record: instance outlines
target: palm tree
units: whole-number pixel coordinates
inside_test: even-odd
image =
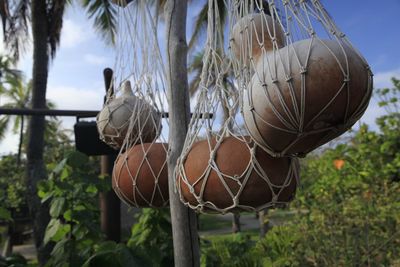
[[[65,9],[72,0],[53,0],[49,1],[39,0],[0,0],[0,13],[6,45],[16,59],[18,59],[22,42],[27,36],[29,24],[32,28],[33,43],[32,99],[31,107],[35,109],[46,108],[46,95],[49,64],[50,60],[54,59],[59,45],[64,13]],[[29,122],[28,131],[27,156],[27,171],[28,201],[34,221],[34,230],[35,244],[38,251],[38,262],[43,266],[50,254],[51,247],[43,245],[43,238],[49,218],[48,207],[41,204],[36,191],[36,184],[47,176],[43,157],[44,143],[45,121],[44,116],[32,116]],[[112,43],[115,35],[115,7],[109,1],[99,0],[81,0],[82,4],[86,9],[90,17],[94,17],[94,23],[97,28],[108,33],[103,35]]]
[[[0,55],[0,94],[4,88],[3,87],[3,82],[12,78],[17,79],[21,78],[22,74],[22,72],[21,71],[14,68],[13,69],[14,63],[11,58],[5,55]]]
[[[22,73],[18,70],[17,70],[13,68],[12,69],[13,63],[10,57],[4,55],[0,55],[0,96],[2,96],[7,89],[7,85],[10,81],[14,80],[21,79]],[[6,131],[8,123],[8,119],[6,117],[0,119],[0,140],[4,138],[4,135]]]
[[[25,84],[22,79],[8,79],[4,82],[6,83],[5,89],[2,94],[2,95],[6,97],[8,101],[6,104],[2,105],[2,107],[13,108],[26,108],[30,101],[31,87],[31,83]],[[13,121],[13,131],[15,134],[19,133],[19,141],[17,159],[17,166],[20,166],[21,160],[21,154],[24,134],[25,124],[24,116],[22,115],[16,117]],[[0,119],[0,138],[4,137],[4,133],[8,126],[11,122],[13,117],[9,116],[5,116]]]

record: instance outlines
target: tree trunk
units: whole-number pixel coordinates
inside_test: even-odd
[[[121,213],[120,200],[112,189],[109,191],[100,193],[99,200],[100,198],[100,205],[101,215],[100,219],[101,223],[101,228],[107,239],[116,242],[120,242],[121,232]],[[108,175],[111,180],[114,164],[115,159],[116,161],[116,155],[101,155],[101,175]],[[105,87],[106,96],[104,98],[104,103],[106,102],[107,94],[114,94],[114,90],[111,86],[113,72],[110,68],[106,68],[103,72]]]
[[[29,122],[28,131],[27,158],[27,183],[28,195],[27,193],[29,207],[33,222],[34,239],[38,254],[38,260],[41,267],[50,258],[51,246],[43,244],[43,239],[47,225],[50,219],[48,205],[42,204],[37,194],[37,182],[47,178],[47,174],[43,158],[45,120],[44,116],[32,116]],[[46,92],[48,73],[49,56],[47,43],[48,25],[48,21],[46,9],[46,1],[40,0],[32,0],[31,6],[33,45],[33,61],[32,84],[32,108],[46,108]]]
[[[187,0],[167,0],[165,12],[166,24],[167,48],[168,69],[167,74],[169,114],[169,149],[168,158],[169,190],[171,217],[174,247],[174,256],[175,266],[180,267],[200,266],[199,241],[197,230],[197,220],[195,212],[184,206],[180,201],[175,189],[175,177],[174,172],[177,160],[181,153],[188,128],[190,117],[190,109],[187,70],[187,53],[186,30]]]
[[[232,231],[233,233],[237,233],[241,231],[240,220],[240,213],[236,213],[232,214]]]
[[[21,115],[20,127],[19,140],[18,152],[17,159],[17,165],[19,168],[21,161],[22,147],[23,143],[23,139],[24,131],[23,133],[24,127],[24,117],[25,116]]]
[[[260,237],[263,238],[266,234],[270,228],[269,224],[269,220],[266,221],[266,217],[268,214],[268,209],[263,209],[265,210],[261,210],[258,214],[260,230]]]

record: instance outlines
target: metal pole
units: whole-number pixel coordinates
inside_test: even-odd
[[[166,25],[168,70],[167,74],[169,114],[170,115],[169,126],[169,142],[168,165],[170,206],[174,248],[174,261],[176,267],[184,267],[199,266],[200,262],[199,243],[197,229],[197,220],[195,212],[184,206],[180,201],[175,189],[174,182],[175,177],[174,172],[177,160],[181,153],[188,128],[190,117],[190,109],[187,70],[187,53],[186,30],[187,0],[167,0],[165,11]]]
[[[81,118],[96,117],[99,111],[89,110],[64,110],[44,109],[40,109],[18,108],[0,108],[0,115],[24,115],[31,116],[35,115],[50,116],[70,116],[77,117]],[[212,118],[213,114],[211,113],[204,113],[200,114],[200,118]],[[168,111],[161,114],[162,118],[168,118],[169,116]]]
[[[107,239],[112,241],[119,242],[121,234],[121,222],[120,203],[119,199],[113,190],[108,191],[100,193],[100,199],[101,221],[101,227],[102,231],[106,234]],[[112,172],[116,155],[102,155],[101,158],[101,174],[104,175],[112,176]],[[104,77],[106,92],[113,89],[110,87],[113,73],[112,69],[106,68],[103,73]]]

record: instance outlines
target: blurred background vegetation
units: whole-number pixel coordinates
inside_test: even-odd
[[[215,215],[199,215],[199,227],[201,236],[202,266],[396,266],[400,265],[400,113],[399,105],[400,81],[393,78],[393,88],[375,89],[375,97],[379,99],[381,108],[386,110],[385,115],[377,119],[378,131],[371,131],[367,125],[359,125],[359,129],[348,134],[343,140],[316,151],[302,160],[301,186],[293,203],[284,209],[266,211],[260,227],[268,226],[261,231],[254,227],[238,233],[225,234],[230,231],[231,221]],[[48,266],[173,266],[173,253],[171,229],[168,209],[143,209],[136,213],[136,221],[130,232],[124,232],[121,243],[107,241],[99,228],[99,217],[98,194],[110,189],[109,177],[99,176],[98,159],[88,157],[75,151],[67,134],[58,133],[57,120],[47,121],[56,127],[47,127],[55,133],[48,133],[46,143],[51,144],[47,157],[48,179],[40,183],[38,193],[44,203],[49,203],[51,219],[46,231],[45,242],[51,242],[55,245]],[[0,214],[3,234],[2,243],[6,247],[7,233],[10,228],[17,232],[29,232],[29,225],[23,229],[18,229],[26,216],[26,188],[19,164],[24,164],[24,157],[18,164],[18,154],[0,157]],[[0,266],[35,266],[35,260],[27,261],[23,256],[11,255],[0,260]],[[255,217],[255,214],[246,213],[242,217]]]

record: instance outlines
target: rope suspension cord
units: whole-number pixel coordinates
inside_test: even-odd
[[[166,206],[169,200],[168,191],[167,153],[168,149],[167,141],[168,117],[161,114],[167,114],[168,107],[166,94],[165,71],[160,47],[158,42],[157,29],[158,25],[157,21],[158,11],[154,5],[149,5],[148,1],[140,0],[127,5],[124,1],[118,3],[125,8],[118,8],[118,24],[115,69],[112,85],[115,89],[115,94],[108,94],[105,106],[98,116],[97,121],[100,136],[110,145],[120,150],[113,171],[113,188],[122,201],[131,206],[142,207],[159,207]]]

